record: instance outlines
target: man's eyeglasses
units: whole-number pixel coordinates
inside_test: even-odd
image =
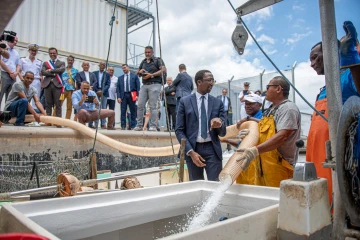
[[[266,85],[266,88],[268,91],[269,87],[274,86],[281,86],[278,84],[268,84],[270,85]]]
[[[213,84],[213,83],[217,82],[213,79],[203,79],[203,81],[206,81]]]

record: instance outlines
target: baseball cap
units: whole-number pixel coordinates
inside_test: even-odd
[[[258,103],[262,103],[263,101],[261,97],[259,95],[255,94],[248,94],[250,95],[246,95],[243,100],[244,101],[248,101],[253,103],[257,102]]]

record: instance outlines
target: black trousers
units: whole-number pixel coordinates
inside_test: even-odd
[[[176,105],[167,105],[167,111],[170,127],[171,125],[171,129],[169,126],[167,121],[166,120],[167,125],[167,129],[170,130],[170,129],[175,130],[176,120]]]
[[[203,180],[204,180],[204,170],[206,171],[207,177],[209,181],[218,181],[219,179],[219,175],[222,169],[222,160],[218,158],[217,154],[215,152],[212,142],[207,142],[203,143],[196,143],[195,151],[205,159],[205,162],[206,166],[204,167],[199,167],[194,164],[192,160],[187,158],[186,162],[188,167],[189,177],[190,181]]]
[[[54,83],[53,82],[49,82],[51,83],[46,87],[44,91],[45,95],[46,107],[46,114],[49,116],[53,115],[52,114],[52,110],[56,105],[56,116],[61,118],[62,116],[62,111],[60,98],[61,92],[61,88],[56,87]]]

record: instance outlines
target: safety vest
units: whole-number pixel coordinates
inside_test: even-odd
[[[329,138],[329,128],[328,123],[323,120],[316,112],[313,112],[312,118],[306,146],[306,161],[314,163],[316,170],[317,176],[321,178],[326,178],[328,182],[328,193],[330,205],[332,201],[332,174],[331,169],[323,167],[322,163],[325,162],[326,154],[325,143]],[[315,108],[320,112],[327,118],[328,118],[327,98],[315,101]]]
[[[256,157],[255,162],[255,185],[265,186],[272,187],[280,187],[280,182],[283,180],[292,178],[293,174],[293,168],[288,161],[285,160],[278,151],[277,149],[263,153]],[[259,128],[259,140],[258,145],[263,143],[276,134],[276,127],[274,119],[274,115],[279,106],[289,101],[284,101],[273,109],[269,108],[271,112],[267,117],[265,112],[262,119],[258,122]]]

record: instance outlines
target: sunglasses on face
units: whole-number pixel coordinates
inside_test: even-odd
[[[270,85],[266,85],[266,89],[268,90],[271,86],[281,86],[277,84],[268,84]]]

